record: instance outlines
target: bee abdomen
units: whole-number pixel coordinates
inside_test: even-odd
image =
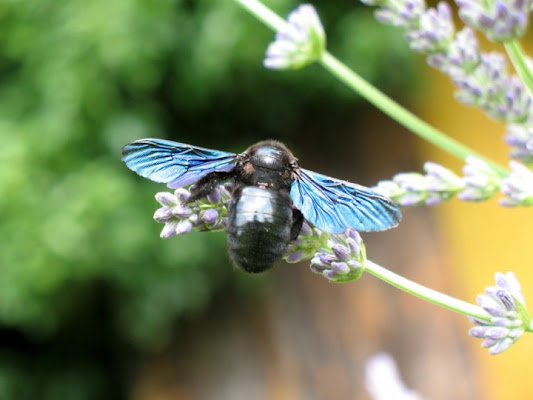
[[[287,192],[253,186],[245,186],[236,189],[228,209],[227,237],[229,253],[236,265],[248,272],[256,273],[261,272],[272,267],[275,262],[281,259],[287,248],[290,239],[292,220],[291,200]]]

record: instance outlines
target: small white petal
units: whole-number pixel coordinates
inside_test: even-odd
[[[317,60],[321,55],[325,48],[325,34],[315,9],[310,5],[302,5],[288,15],[288,24],[277,32],[275,42],[269,45],[266,53],[266,57],[263,63],[267,68],[277,69],[300,68]]]
[[[402,381],[393,358],[388,353],[380,353],[370,358],[366,363],[365,374],[365,385],[368,391],[374,400],[421,400],[421,397],[415,392],[407,387]]]

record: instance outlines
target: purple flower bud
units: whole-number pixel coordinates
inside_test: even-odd
[[[426,162],[424,165],[424,169],[427,173],[426,178],[426,184],[427,190],[431,192],[444,193],[448,197],[464,187],[463,180],[450,170],[434,162]]]
[[[174,207],[171,210],[172,215],[176,217],[177,218],[187,218],[191,216],[193,212],[191,208],[184,205],[179,204]]]
[[[163,239],[168,239],[176,234],[176,228],[178,224],[178,221],[171,221],[167,223],[166,222],[159,236]]]
[[[502,304],[503,304],[508,311],[511,311],[515,309],[515,304],[513,299],[510,293],[503,289],[499,290],[498,289],[497,295]]]
[[[496,273],[495,278],[496,286],[487,287],[484,294],[477,296],[477,303],[491,316],[490,320],[482,320],[474,318],[468,318],[478,326],[470,329],[469,334],[475,337],[485,339],[482,346],[489,348],[489,354],[498,354],[509,348],[511,344],[518,340],[529,326],[531,320],[524,301],[519,282],[511,271],[506,274]]]
[[[470,336],[477,338],[485,338],[485,334],[488,328],[489,327],[483,326],[475,326],[477,327],[470,328],[468,332]]]
[[[351,253],[353,254],[357,254],[361,253],[362,249],[360,243],[363,241],[359,240],[355,240],[349,237],[348,237],[346,241]]]
[[[173,194],[166,192],[158,192],[160,193],[156,193],[155,197],[158,202],[163,206],[170,208],[174,206],[178,203],[178,199]]]
[[[336,260],[336,257],[332,254],[324,253],[320,253],[318,256],[318,260],[320,264],[325,265],[329,265]]]
[[[291,253],[287,256],[287,261],[290,263],[296,263],[302,261],[306,259],[306,255],[303,250],[298,250],[298,251]]]
[[[188,220],[182,220],[178,222],[176,226],[175,231],[177,235],[183,235],[188,233],[192,230],[193,226],[193,224]]]
[[[213,190],[212,192],[207,195],[207,199],[210,203],[215,204],[220,202],[221,198],[220,194],[217,190]]]
[[[339,259],[343,261],[345,261],[349,260],[350,254],[349,248],[344,245],[340,244],[334,244],[332,247],[333,254]]]
[[[209,225],[214,225],[218,221],[219,215],[218,211],[214,209],[207,209],[206,211],[201,214],[201,220]]]
[[[346,274],[350,272],[350,269],[346,262],[333,262],[331,263],[332,269],[331,271],[335,273],[336,274]]]
[[[358,243],[362,243],[362,239],[358,231],[353,229],[347,229],[345,232],[346,237]]]
[[[497,341],[492,345],[488,347],[490,347],[489,352],[492,355],[496,355],[501,353],[509,348],[514,342],[515,341],[511,338],[507,337],[507,338]]]
[[[505,274],[499,272],[495,274],[495,281],[497,286],[503,289],[512,295],[512,297],[516,298],[520,303],[525,304],[525,300],[523,296],[521,286],[518,280],[513,272],[508,272]]]
[[[485,295],[481,294],[477,296],[476,300],[479,306],[481,307],[490,314],[494,316],[503,317],[505,316],[507,311],[502,305],[499,301],[492,297]]]
[[[509,330],[505,328],[497,326],[493,327],[489,327],[485,332],[485,337],[488,338],[495,340],[500,340],[507,337],[509,333]]]
[[[185,204],[189,199],[191,195],[190,193],[187,189],[183,188],[177,188],[174,193],[177,198],[178,198],[180,203]]]
[[[168,222],[173,218],[172,211],[170,208],[166,207],[162,207],[162,208],[157,209],[153,217],[157,222],[164,223]]]

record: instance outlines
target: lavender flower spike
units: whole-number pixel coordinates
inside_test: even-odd
[[[394,176],[392,181],[381,181],[374,189],[402,206],[435,205],[454,196],[456,193],[464,188],[464,182],[458,176],[448,169],[438,164],[431,162],[427,162],[423,165],[427,175],[416,173],[401,173]]]
[[[459,8],[459,17],[468,25],[483,32],[490,40],[498,42],[503,42],[516,39],[524,34],[528,24],[529,14],[533,4],[531,0],[494,0],[490,1],[472,0],[455,0]]]
[[[192,203],[187,203],[190,197],[190,193],[187,189],[183,188],[176,189],[174,193],[164,192],[157,193],[155,197],[162,207],[157,210],[154,214],[154,219],[158,222],[165,224],[161,232],[161,238],[167,239],[175,235],[182,235],[188,233],[194,229],[201,231],[212,231],[225,229],[227,217],[227,211],[226,204],[230,197],[231,188],[227,184],[218,186],[206,199],[202,199]]]
[[[495,275],[496,286],[490,286],[485,289],[485,294],[478,295],[476,300],[480,307],[481,307],[491,315],[491,320],[487,321],[470,317],[468,318],[478,326],[469,329],[469,334],[474,337],[484,339],[482,346],[488,348],[490,354],[495,355],[500,353],[506,350],[521,337],[524,332],[530,329],[531,321],[530,316],[526,308],[525,301],[518,281],[512,272],[508,272],[507,274],[497,273]]]
[[[511,172],[503,181],[501,189],[502,193],[508,197],[499,200],[501,205],[510,207],[517,206],[526,206],[533,205],[533,172],[522,163],[512,160],[510,162]]]
[[[333,234],[329,235],[327,242],[324,246],[317,251],[311,261],[311,270],[316,273],[320,274],[332,282],[347,282],[357,279],[362,275],[366,258],[366,252],[364,244],[358,232],[351,229],[347,229],[344,234]]]
[[[324,30],[314,7],[305,3],[289,14],[287,27],[277,32],[275,41],[268,46],[264,63],[265,67],[273,69],[299,69],[318,60],[325,49],[326,39]]]
[[[412,50],[417,52],[434,53],[446,51],[450,46],[454,39],[455,29],[453,22],[452,13],[449,5],[444,2],[439,2],[435,8],[431,8],[420,14],[416,29],[411,29],[406,33],[406,37]]]

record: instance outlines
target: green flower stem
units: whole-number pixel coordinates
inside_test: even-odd
[[[507,169],[486,158],[459,142],[446,135],[407,110],[371,85],[325,50],[318,61],[322,66],[368,101],[411,131],[434,145],[463,160],[468,156],[472,155],[484,160],[496,171],[502,176],[508,175]],[[234,0],[264,23],[277,32],[289,24],[258,0]]]
[[[379,265],[367,259],[364,266],[365,270],[379,279],[384,281],[406,292],[430,302],[456,312],[462,314],[490,322],[491,316],[480,307],[454,298],[411,281],[386,269]]]
[[[246,9],[265,24],[275,31],[278,31],[288,26],[288,23],[284,19],[280,17],[259,1],[257,0],[234,0]]]
[[[409,129],[415,134],[436,146],[461,159],[465,160],[467,156],[475,156],[485,161],[502,176],[509,175],[505,168],[482,156],[466,146],[433,127],[412,113],[371,85],[328,52],[324,50],[320,62],[325,68],[368,101],[398,122]]]
[[[530,68],[527,63],[526,58],[520,45],[517,41],[509,41],[504,44],[507,53],[517,73],[532,95],[533,95],[533,72]]]

